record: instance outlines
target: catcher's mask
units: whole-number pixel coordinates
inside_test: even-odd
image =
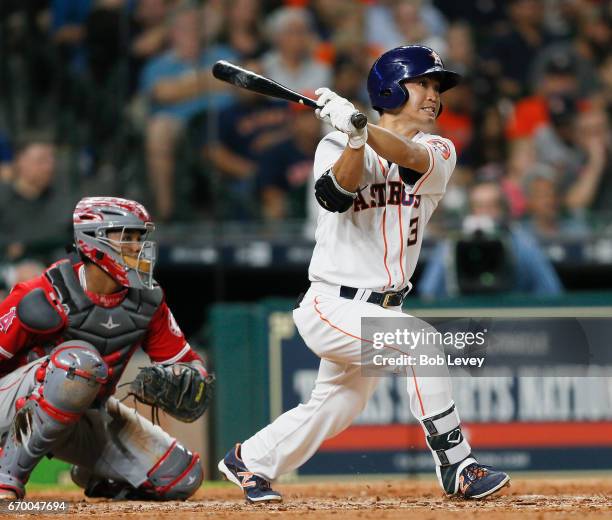
[[[75,246],[79,253],[97,265],[123,286],[139,289],[154,289],[153,272],[156,259],[156,243],[148,239],[155,227],[147,210],[139,202],[113,197],[87,197],[80,200],[75,209],[73,216]],[[134,231],[139,233],[138,241],[133,239]],[[109,233],[117,235],[109,239]]]

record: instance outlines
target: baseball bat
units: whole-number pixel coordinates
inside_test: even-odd
[[[273,80],[265,77],[224,60],[220,60],[215,63],[212,70],[214,77],[220,80],[241,88],[262,94],[268,96],[302,104],[314,108],[320,108],[314,100],[296,92]],[[367,122],[367,116],[360,112],[356,112],[351,118],[351,122],[355,128],[360,129],[366,126]]]

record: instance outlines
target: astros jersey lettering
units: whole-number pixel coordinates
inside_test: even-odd
[[[425,146],[430,156],[430,168],[425,174],[409,171],[404,172],[409,183],[402,182],[398,165],[389,162],[376,154],[373,149],[366,145],[364,176],[352,208],[344,213],[333,213],[319,207],[317,222],[316,243],[309,271],[309,280],[361,288],[381,292],[390,290],[397,291],[411,285],[409,281],[414,271],[421,247],[425,227],[443,195],[456,163],[456,153],[451,141],[440,136],[419,132],[411,139]],[[329,170],[342,154],[348,140],[347,135],[340,132],[332,132],[323,139],[317,148],[314,165],[315,180]]]

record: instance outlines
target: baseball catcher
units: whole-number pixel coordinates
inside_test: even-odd
[[[88,197],[78,202],[73,215],[75,245],[81,261],[74,266],[66,259],[53,264],[39,277],[17,285],[0,305],[0,499],[24,498],[27,481],[33,469],[44,456],[55,457],[73,464],[71,475],[87,496],[147,500],[167,500],[186,499],[198,489],[203,477],[199,454],[189,451],[159,427],[113,397],[117,383],[133,353],[139,346],[147,353],[154,365],[142,369],[130,386],[130,393],[138,399],[183,421],[192,422],[204,413],[211,399],[215,377],[208,374],[201,359],[186,341],[165,301],[163,292],[153,278],[157,246],[148,237],[155,227],[146,209],[137,202],[118,198]]]

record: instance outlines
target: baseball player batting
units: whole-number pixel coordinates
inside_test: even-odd
[[[327,88],[317,89],[317,116],[337,129],[323,138],[317,147],[314,164],[315,196],[319,204],[315,247],[309,269],[310,287],[293,313],[294,321],[307,346],[321,359],[318,375],[310,400],[281,415],[274,422],[229,451],[217,467],[231,481],[242,488],[248,502],[282,501],[282,495],[270,487],[272,480],[303,465],[316,451],[323,441],[346,429],[364,408],[379,379],[361,376],[361,318],[401,317],[401,305],[409,290],[421,246],[424,229],[443,195],[457,159],[452,141],[427,133],[442,110],[440,94],[458,84],[461,76],[445,69],[439,54],[425,46],[403,46],[386,52],[374,62],[367,80],[371,104],[381,115],[379,124],[357,129],[349,122],[356,109],[350,102]],[[448,377],[420,377],[416,367],[406,378],[411,410],[421,424],[436,465],[438,481],[447,494],[468,498],[483,498],[502,488],[509,480],[507,473],[479,464],[462,432]]]
[[[117,383],[135,349],[141,346],[155,365],[141,369],[129,390],[139,400],[161,408],[178,419],[191,422],[203,414],[211,398],[214,378],[208,375],[201,358],[191,349],[165,302],[163,292],[152,277],[156,254],[155,243],[147,239],[154,226],[146,209],[137,202],[118,198],[91,197],[80,200],[73,214],[75,247],[82,261],[73,266],[67,259],[53,264],[39,277],[17,285],[0,305],[0,427],[2,438],[0,456],[0,499],[24,498],[27,481],[33,469],[44,456],[52,456],[73,464],[71,475],[87,496],[147,500],[187,499],[200,486],[203,476],[199,455],[188,450],[160,428],[112,397]]]

